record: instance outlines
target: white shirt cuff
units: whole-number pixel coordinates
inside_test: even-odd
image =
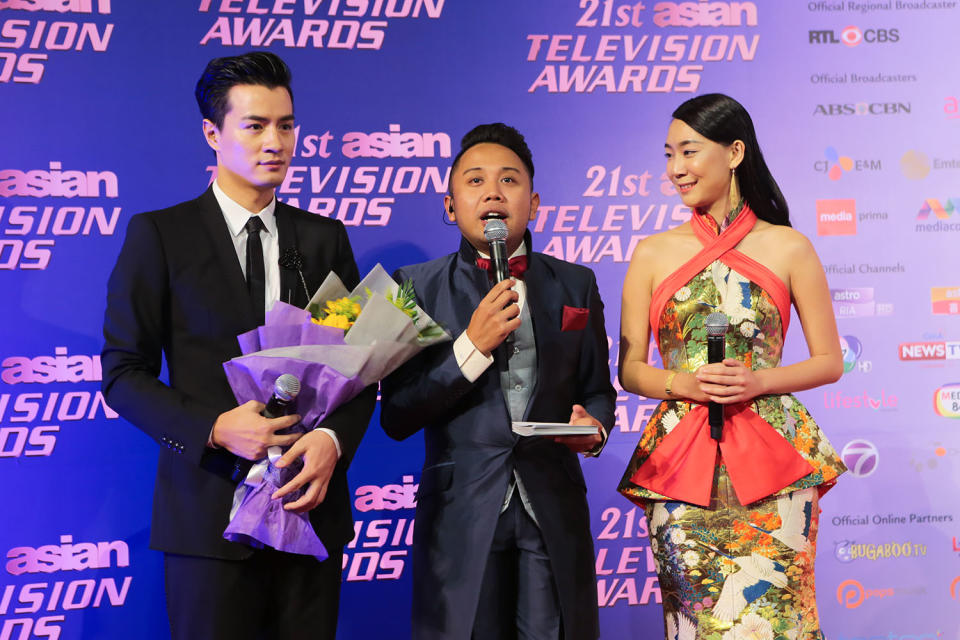
[[[475,382],[479,377],[495,360],[491,357],[485,355],[477,349],[464,330],[456,340],[453,345],[455,358],[460,369],[464,377],[470,382]]]
[[[335,445],[337,453],[337,459],[339,460],[342,456],[342,451],[340,443],[338,438],[336,434],[332,429],[319,427],[315,430],[323,432],[329,435],[332,439]]]

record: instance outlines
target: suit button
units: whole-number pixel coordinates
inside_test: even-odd
[[[516,384],[514,388],[515,388],[515,391],[519,392],[523,389],[523,385],[520,384]]]
[[[518,346],[514,346],[513,349],[513,354],[515,355],[519,354],[519,350],[520,351]]]

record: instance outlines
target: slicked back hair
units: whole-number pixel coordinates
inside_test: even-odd
[[[288,91],[292,103],[291,73],[284,61],[276,55],[270,52],[254,51],[235,56],[215,58],[208,63],[196,86],[195,96],[203,118],[212,121],[218,129],[222,128],[225,116],[229,108],[228,95],[231,88],[238,85],[258,85],[273,89],[281,86]]]

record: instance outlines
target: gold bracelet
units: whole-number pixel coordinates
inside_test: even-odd
[[[668,397],[673,397],[672,386],[673,381],[678,372],[672,370],[667,377],[665,384],[665,391]]]

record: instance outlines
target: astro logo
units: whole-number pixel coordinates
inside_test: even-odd
[[[869,372],[872,368],[872,362],[870,361],[861,359],[863,349],[862,344],[855,336],[841,336],[840,340],[844,367],[844,373],[848,373],[852,371],[856,368],[865,373]]]
[[[954,418],[960,418],[960,383],[950,383],[944,385],[936,390],[934,394],[934,409],[937,414],[943,417]]]
[[[864,478],[873,474],[876,470],[879,464],[879,454],[877,449],[873,443],[869,441],[861,439],[857,439],[849,442],[843,449],[841,453],[841,457],[844,463],[855,477]]]
[[[935,199],[926,199],[918,212],[917,220],[926,220],[930,217],[931,213],[937,218],[942,220],[950,217],[960,205],[960,198],[945,199],[945,205]]]

